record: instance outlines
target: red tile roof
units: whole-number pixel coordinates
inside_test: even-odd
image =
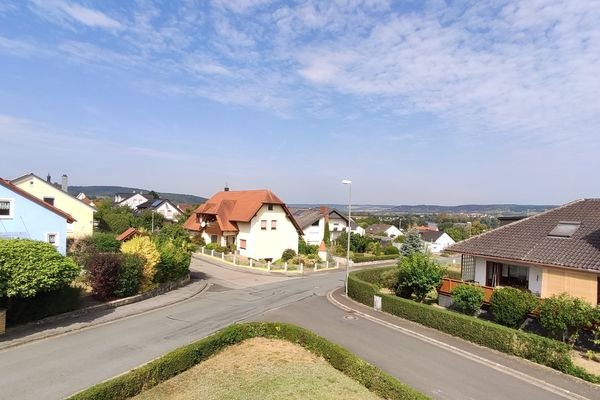
[[[125,241],[131,238],[135,235],[139,233],[136,228],[131,227],[129,228],[118,236],[117,236],[116,240],[121,241]]]
[[[71,215],[49,204],[25,191],[17,186],[6,180],[0,178],[0,185],[1,185],[12,191],[45,208],[66,219],[68,223],[72,223],[76,221]]]
[[[300,235],[302,231],[291,214],[285,203],[270,190],[249,190],[247,191],[225,191],[219,192],[197,208],[184,224],[185,229],[196,231],[201,231],[202,229],[196,217],[200,214],[214,216],[217,222],[218,232],[213,233],[230,232],[238,232],[237,222],[250,222],[264,204],[269,204],[278,205],[282,207],[290,220],[297,230]]]

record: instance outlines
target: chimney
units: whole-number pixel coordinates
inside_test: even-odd
[[[47,182],[50,183],[51,183],[51,176],[48,172],[47,177]]]
[[[61,187],[62,191],[67,192],[68,192],[68,176],[65,174],[63,174],[62,177]]]
[[[321,214],[325,217],[326,224],[327,223],[329,222],[329,208],[326,206],[320,206],[320,210]]]
[[[225,186],[224,189],[225,192],[229,192],[230,188],[227,186]]]

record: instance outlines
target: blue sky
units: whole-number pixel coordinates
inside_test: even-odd
[[[0,101],[1,177],[12,178],[27,173],[69,175],[71,184],[132,186],[209,196],[227,183],[234,189],[270,188],[288,202],[345,202],[347,195],[341,179],[353,179],[354,200],[359,203],[399,204],[526,203],[558,204],[582,197],[598,197],[600,161],[600,7],[593,1],[395,1],[363,0],[287,2],[263,0],[151,1],[0,0]]]

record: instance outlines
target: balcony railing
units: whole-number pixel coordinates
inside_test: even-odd
[[[451,296],[453,289],[460,285],[467,284],[479,287],[484,290],[484,303],[489,305],[494,288],[487,286],[483,286],[476,284],[459,280],[447,278],[442,279],[442,285],[438,291],[441,294]]]

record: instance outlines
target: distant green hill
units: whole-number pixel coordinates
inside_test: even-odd
[[[95,198],[100,197],[113,197],[115,193],[127,193],[138,192],[147,193],[152,189],[145,189],[128,187],[114,186],[69,186],[69,193],[76,195],[83,192],[89,197]],[[169,193],[157,192],[161,198],[167,199],[176,204],[180,203],[193,204],[197,204],[204,203],[207,199],[199,196],[187,194]]]

